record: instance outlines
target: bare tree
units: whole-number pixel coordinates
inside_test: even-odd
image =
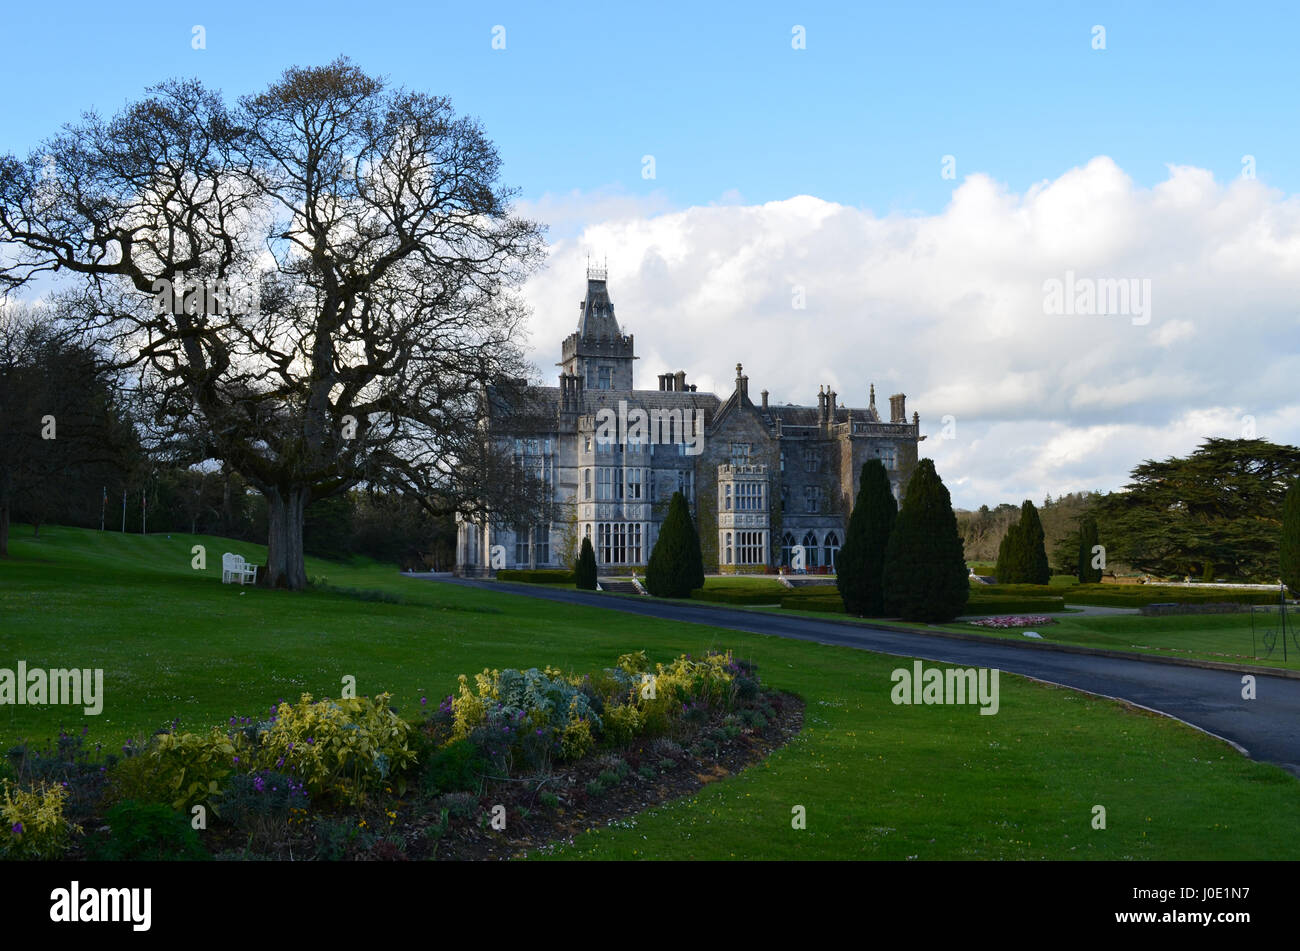
[[[513,292],[544,254],[540,225],[512,216],[510,191],[498,185],[500,159],[476,121],[456,116],[444,98],[393,89],[342,59],[322,68],[289,69],[277,83],[231,108],[196,82],[167,82],[108,122],[90,114],[26,158],[0,158],[0,241],[19,246],[19,257],[0,269],[0,280],[15,288],[46,270],[72,273],[61,299],[133,367],[152,411],[154,441],[201,439],[206,451],[265,495],[269,511],[268,582],[293,589],[306,586],[301,539],[307,503],[365,484],[392,486],[465,512],[510,512],[536,497],[501,476],[511,461],[477,426],[482,392],[512,385],[527,369],[519,346],[526,310]]]

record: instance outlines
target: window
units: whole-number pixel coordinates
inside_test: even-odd
[[[877,453],[883,464],[886,469],[893,469],[897,468],[896,447],[881,447]]]
[[[840,545],[837,533],[833,531],[827,533],[824,546],[825,564],[833,570],[835,569]]]
[[[612,445],[611,441],[597,437],[596,442],[596,450],[597,454],[609,454],[612,450]]]
[[[781,510],[783,513],[789,509],[789,498],[790,492],[789,485],[783,483],[781,489]]]
[[[732,533],[725,533],[725,563],[729,565],[733,563],[732,544]]]
[[[818,454],[816,450],[811,448],[805,448],[804,453],[805,472],[814,473],[818,472],[819,466]]]
[[[597,388],[603,390],[608,390],[612,388],[611,373],[611,367],[603,366],[598,368],[598,383]]]
[[[748,565],[766,564],[766,555],[764,541],[765,531],[743,531],[737,533],[736,564]]]
[[[583,470],[584,482],[584,493],[583,498],[590,501],[592,497],[592,471],[589,467]]]
[[[694,481],[693,477],[694,475],[693,471],[687,470],[677,470],[677,491],[682,492],[689,505],[693,498]]]
[[[804,537],[802,543],[805,550],[806,560],[806,567],[811,568],[817,567],[819,563],[818,558],[819,547],[817,538],[814,532],[808,531]]]
[[[596,497],[598,501],[608,501],[612,499],[611,474],[614,470],[606,467],[602,467],[597,470],[597,493]]]
[[[731,443],[730,461],[732,465],[745,465],[749,463],[751,452],[751,444],[747,443]]]
[[[732,507],[732,486],[729,482],[724,485],[724,496],[723,511],[731,511]]]
[[[786,454],[783,448],[780,453],[780,470],[783,474],[785,472],[786,462]]]
[[[821,489],[817,486],[805,486],[805,500],[806,512],[812,514],[816,514],[820,512],[821,502]],[[816,546],[815,539],[812,544]]]
[[[592,444],[591,436],[584,436],[584,453],[591,453],[591,442]]]
[[[528,534],[527,529],[518,529],[515,534],[515,564],[518,566],[527,566],[529,563],[529,551]]]
[[[536,562],[539,565],[550,563],[549,538],[549,524],[544,524],[536,527],[534,533],[534,546]]]
[[[642,497],[642,470],[638,468],[629,468],[627,471],[627,498],[630,500],[640,500]]]
[[[637,564],[641,562],[642,540],[642,526],[638,523],[599,523],[598,528],[599,547],[598,552],[602,564]]]
[[[782,536],[781,543],[781,564],[786,567],[790,567],[792,562],[793,554],[793,549],[796,543],[793,534],[789,532],[785,532]]]
[[[765,507],[763,503],[764,493],[764,485],[759,482],[744,482],[736,484],[737,511],[762,511]]]

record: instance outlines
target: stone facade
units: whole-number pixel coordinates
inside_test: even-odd
[[[590,537],[603,574],[644,570],[674,491],[685,493],[700,534],[706,572],[766,572],[790,565],[795,546],[803,546],[808,570],[832,570],[866,459],[883,458],[898,499],[918,459],[919,415],[907,419],[904,395],[891,396],[888,421],[877,412],[873,384],[867,408],[842,407],[829,387],[819,389],[816,406],[770,405],[766,390],[754,404],[742,365],[737,364],[734,390],[724,398],[695,390],[682,372],[659,375],[657,390],[634,389],[634,337],[620,333],[603,271],[590,270],[577,331],[562,342],[559,386],[530,388],[533,410],[527,430],[513,424],[509,413],[485,414],[484,426],[513,449],[519,463],[546,482],[556,510],[550,523],[521,527],[461,521],[458,530],[457,571],[464,574],[486,574],[495,568],[572,567],[583,537]]]

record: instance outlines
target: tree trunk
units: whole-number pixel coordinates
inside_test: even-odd
[[[275,489],[265,493],[268,505],[268,550],[265,583],[272,587],[302,590],[307,586],[303,547],[304,514],[309,495],[309,489],[298,487]]]

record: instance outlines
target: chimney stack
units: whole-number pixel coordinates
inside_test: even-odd
[[[768,410],[768,405],[769,393],[765,388],[761,393],[762,404],[762,408],[764,411]]]
[[[906,423],[905,398],[904,394],[895,394],[890,397],[891,413],[891,423]]]
[[[678,370],[674,377],[674,390],[679,391],[686,391],[686,376],[685,371]]]

